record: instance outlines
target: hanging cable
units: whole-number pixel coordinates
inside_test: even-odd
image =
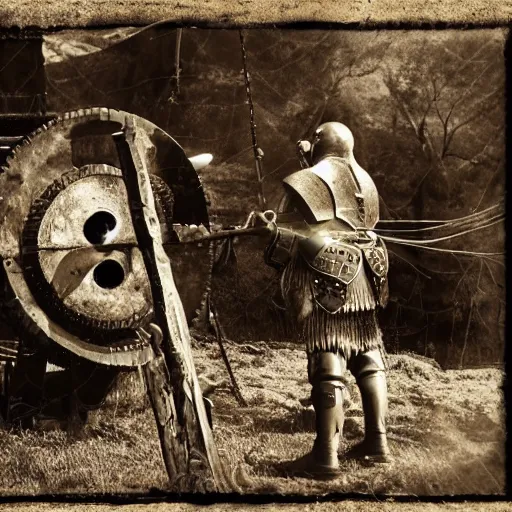
[[[494,225],[505,220],[504,215],[499,215],[497,216],[473,225],[467,228],[435,238],[424,238],[411,236],[405,237],[384,234],[388,232],[395,234],[401,234],[400,232],[392,231],[376,231],[381,238],[385,240],[388,239],[393,240],[397,243],[404,242],[412,242],[423,245],[427,245],[459,237]],[[458,225],[459,229],[463,227]]]
[[[247,66],[247,58],[244,40],[244,36],[242,30],[239,31],[242,56],[244,79],[246,88],[247,102],[249,106],[250,120],[250,125],[252,141],[258,184],[258,199],[259,205],[262,210],[266,210],[266,202],[263,190],[263,176],[262,159],[264,155],[263,151],[258,145],[257,140],[253,101],[251,92],[250,79]]]
[[[398,242],[391,238],[385,237],[387,238],[382,237],[385,241],[389,243],[393,243],[410,247],[413,247],[430,251],[454,254],[458,254],[468,256],[481,256],[485,257],[490,256],[501,256],[505,254],[504,250],[503,252],[479,252],[469,251],[450,249],[446,249],[421,245],[411,242]]]
[[[461,228],[473,225],[478,225],[500,218],[504,218],[505,214],[500,203],[484,211],[463,217],[449,220],[450,221],[442,221],[442,224],[421,228],[402,228],[394,229],[390,227],[373,229],[377,233],[395,233],[402,235],[407,233],[416,234],[424,233],[425,234],[434,234],[434,232],[443,231],[450,229]],[[416,224],[417,221],[403,221],[412,224]],[[381,225],[382,221],[378,223]]]
[[[410,229],[387,229],[375,228],[374,231],[379,234],[397,236],[407,238],[420,239],[436,235],[439,236],[442,232],[446,235],[450,234],[457,230],[461,230],[467,228],[473,228],[483,226],[495,221],[505,219],[505,213],[499,213],[499,214],[480,220],[470,220],[447,224],[441,227]]]
[[[505,219],[503,218],[498,218],[498,219],[484,225],[479,226],[468,229],[449,235],[432,239],[423,239],[405,238],[393,237],[384,235],[380,235],[381,238],[386,241],[392,241],[396,243],[414,243],[418,245],[427,245],[436,243],[459,237],[465,235],[494,225]]]
[[[379,220],[379,225],[394,225],[398,226],[401,225],[405,226],[409,225],[426,224],[430,224],[434,225],[427,228],[420,228],[423,229],[432,229],[436,227],[440,228],[457,221],[468,220],[476,217],[481,216],[495,209],[502,208],[504,203],[501,200],[500,202],[479,212],[474,213],[460,218],[455,219],[443,220],[428,220],[424,219],[420,220],[400,219],[383,219]],[[400,230],[403,228],[399,228]]]

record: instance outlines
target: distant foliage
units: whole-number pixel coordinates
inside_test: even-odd
[[[227,161],[223,163],[213,163],[200,172],[201,180],[211,204],[209,212],[212,218],[218,218],[224,225],[229,224],[238,224],[243,220],[243,216],[248,214],[252,210],[258,208],[257,190],[254,186],[254,169],[243,166],[238,163],[231,163]]]
[[[295,152],[295,141],[310,136],[319,123],[334,120],[345,122],[355,134],[357,161],[370,172],[380,191],[382,218],[425,219],[449,219],[480,211],[504,198],[504,151],[504,30],[382,31],[330,31],[246,30],[245,36],[259,143],[264,152],[264,190],[269,206],[275,207],[282,193],[281,180],[299,167]],[[179,93],[176,75],[176,31],[163,27],[141,33],[96,53],[59,60],[54,54],[47,69],[50,109],[60,111],[91,105],[116,107],[142,115],[168,131],[191,155],[208,151],[215,155],[211,166],[201,172],[212,203],[212,213],[221,224],[241,224],[249,211],[258,206],[248,109],[237,31],[184,30],[181,44]],[[503,360],[505,303],[503,258],[465,258],[409,251],[391,255],[391,303],[381,318],[389,351],[411,350],[436,359],[446,367],[499,361]],[[271,271],[260,266],[261,253],[251,255],[252,245],[241,239],[237,246],[238,266],[215,283],[221,318],[229,335],[238,339],[271,338],[280,335],[279,321],[263,290]],[[501,224],[451,243],[450,247],[498,252],[504,249],[504,230]],[[104,43],[95,43],[91,34],[65,33],[67,55],[74,40],[105,48]],[[51,35],[51,50],[58,53],[58,35]]]

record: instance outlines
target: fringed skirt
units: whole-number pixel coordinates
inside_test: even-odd
[[[324,351],[339,353],[347,358],[358,352],[364,352],[374,349],[383,350],[382,334],[376,316],[376,303],[373,290],[363,268],[353,281],[348,285],[346,302],[343,307],[338,313],[330,314],[318,305],[313,297],[313,287],[314,275],[300,255],[296,253],[283,272],[281,280],[282,293],[288,310],[293,316],[292,320],[296,323],[297,335],[305,344],[307,352]]]

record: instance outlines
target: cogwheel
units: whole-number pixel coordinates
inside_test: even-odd
[[[0,202],[0,256],[19,268],[25,292],[33,298],[34,306],[40,308],[55,325],[63,327],[71,338],[97,348],[107,365],[128,360],[120,355],[132,352],[139,344],[130,342],[127,350],[110,350],[134,328],[148,321],[151,315],[149,288],[141,254],[137,248],[116,149],[111,135],[122,128],[127,116],[132,116],[143,147],[164,237],[172,239],[172,224],[202,224],[209,227],[207,200],[200,179],[180,146],[165,132],[147,120],[125,112],[101,107],[95,107],[65,113],[27,135],[8,157],[0,175],[0,187],[3,192]],[[167,247],[177,287],[190,325],[204,310],[209,289],[213,259],[213,248],[204,242],[201,247],[194,245],[181,246],[172,244]],[[93,225],[99,218],[103,236],[110,236],[109,243],[131,244],[131,249],[99,253],[94,248],[105,241],[92,239],[98,234],[85,227]]]

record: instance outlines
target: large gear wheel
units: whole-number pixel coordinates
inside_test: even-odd
[[[47,336],[75,354],[98,363],[121,366],[131,366],[147,362],[151,352],[146,342],[126,342],[135,329],[148,322],[152,314],[151,294],[142,256],[136,243],[126,191],[112,134],[120,130],[128,115],[134,118],[138,135],[144,140],[145,155],[163,235],[177,287],[188,320],[191,324],[205,303],[211,275],[212,256],[209,244],[177,246],[172,224],[202,224],[209,228],[207,202],[199,177],[179,144],[166,133],[148,120],[126,112],[103,108],[91,108],[64,114],[25,138],[13,151],[0,175],[0,251],[10,284],[25,312]]]

